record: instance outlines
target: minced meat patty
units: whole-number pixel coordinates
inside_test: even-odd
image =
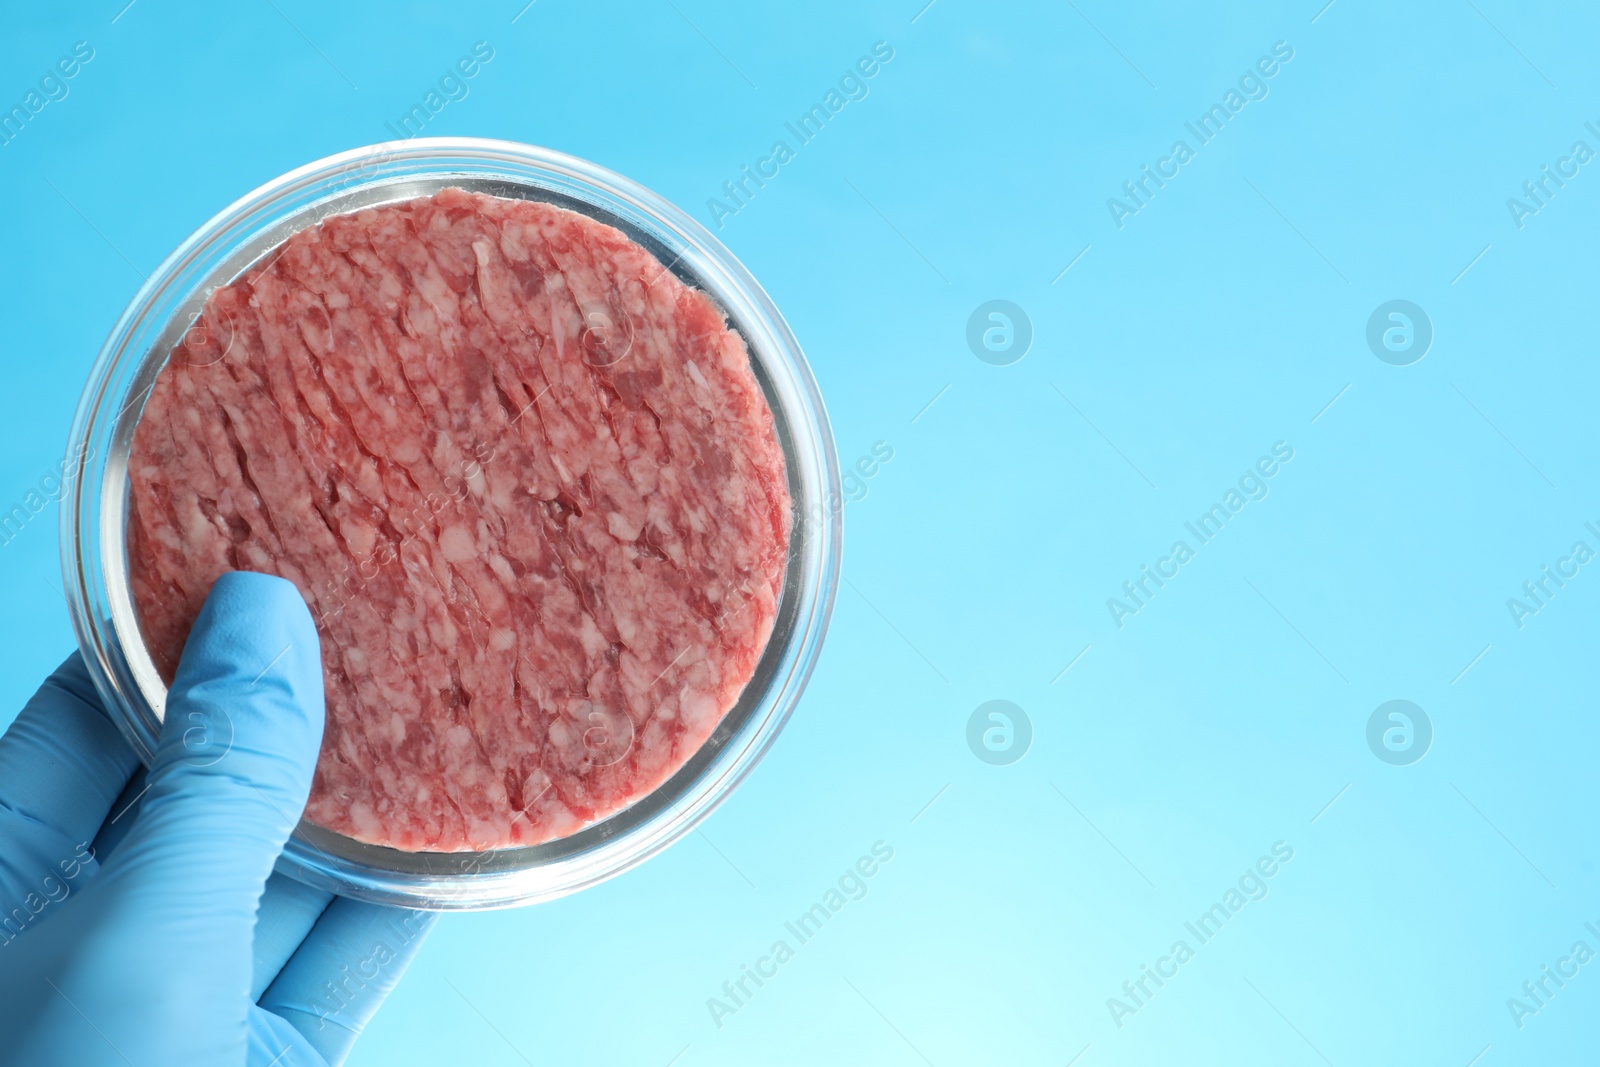
[[[481,850],[555,840],[624,808],[663,782],[704,743],[748,682],[773,628],[787,554],[790,513],[783,454],[745,346],[716,306],[614,227],[551,205],[446,189],[436,195],[332,217],[291,237],[265,265],[215,292],[158,377],[133,437],[128,552],[135,605],[149,651],[169,685],[188,632],[214,579],[235,568],[282,575],[299,586],[320,628],[327,697],[326,734],[306,815],[313,823],[366,842],[415,851]]]

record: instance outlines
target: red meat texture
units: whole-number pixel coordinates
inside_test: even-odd
[[[279,574],[297,584],[319,625],[326,682],[327,724],[306,818],[359,841],[411,851],[477,851],[554,841],[616,813],[658,787],[700,748],[745,689],[772,632],[786,563],[791,515],[783,453],[745,345],[707,295],[683,284],[644,249],[614,228],[555,206],[446,189],[436,195],[328,218],[290,238],[267,264],[216,290],[157,378],[133,437],[128,552],[133,597],[146,646],[169,685],[187,634],[214,579],[233,569]]]

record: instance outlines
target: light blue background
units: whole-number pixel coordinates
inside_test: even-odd
[[[894,60],[719,233],[783,308],[819,377],[845,464],[887,441],[895,453],[846,509],[846,578],[815,680],[775,750],[703,829],[640,870],[539,908],[445,918],[351,1064],[1335,1064],[1579,1063],[1596,1036],[1600,963],[1591,963],[1519,1030],[1505,1002],[1597,925],[1594,643],[1600,568],[1590,564],[1519,631],[1505,602],[1597,523],[1595,252],[1600,164],[1590,164],[1519,231],[1505,203],[1600,121],[1592,9],[1479,0],[1398,6],[1362,0],[1231,5],[998,4],[911,0],[757,6],[710,0],[431,4],[191,3],[12,5],[0,35],[0,104],[10,107],[78,39],[96,56],[0,155],[4,352],[0,504],[9,509],[57,458],[95,351],[147,271],[228,201],[302,162],[377,140],[478,39],[496,56],[426,131],[542,143],[622,171],[710,222],[706,202],[881,39]],[[70,647],[52,505],[0,551],[0,702],[10,714]],[[1280,439],[1295,459],[1120,631],[1105,604]],[[895,857],[751,1002],[717,1027],[705,1004],[879,839]],[[1277,40],[1295,57],[1123,230],[1105,201],[1156,159]],[[1295,858],[1119,1030],[1106,1003],[1280,839]],[[1425,307],[1436,333],[1426,358],[1405,368],[1378,361],[1363,339],[1372,309],[1397,297]],[[1436,734],[1420,763],[1390,767],[1366,747],[1367,716],[1393,697],[1423,706]],[[1036,336],[1013,366],[981,363],[964,342],[968,314],[993,297],[1025,307]],[[1021,762],[994,768],[967,750],[967,716],[997,697],[1025,708],[1035,737]]]

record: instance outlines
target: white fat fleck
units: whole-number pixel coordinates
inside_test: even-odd
[[[358,834],[365,836],[373,836],[382,832],[383,828],[382,823],[373,807],[365,801],[353,801],[348,809],[352,825]]]
[[[686,368],[690,377],[701,390],[706,391],[710,390],[709,384],[696,364],[691,360],[685,363]]]
[[[586,653],[591,656],[597,655],[605,650],[609,643],[590,615],[584,614],[578,635]]]
[[[350,519],[340,521],[340,531],[353,554],[363,558],[371,554],[377,538],[377,529],[366,522]]]
[[[188,543],[205,543],[206,538],[214,525],[219,529],[223,526],[220,520],[214,524],[196,509],[186,515],[185,530],[185,537]]]
[[[613,512],[608,514],[607,521],[609,532],[615,537],[624,542],[634,542],[638,537],[641,530],[640,524],[630,522],[621,514]]]
[[[513,503],[513,494],[517,487],[505,478],[498,478],[489,492],[489,500],[497,510],[504,512],[510,509]]]
[[[525,805],[530,807],[547,793],[553,785],[553,781],[547,773],[541,768],[535,768],[525,779],[523,783],[523,794]]]
[[[441,530],[439,538],[439,546],[447,562],[458,563],[470,559],[476,554],[476,542],[470,530],[460,524],[453,524]]]
[[[685,719],[691,729],[709,729],[714,725],[717,717],[717,705],[714,697],[708,692],[690,689],[683,693],[683,711]]]

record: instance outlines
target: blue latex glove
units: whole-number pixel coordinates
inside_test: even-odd
[[[169,700],[160,742],[148,775],[107,716],[78,655],[70,658],[33,697],[0,742],[0,1064],[144,1067],[239,1064],[276,1067],[338,1064],[414,955],[435,916],[337,899],[271,872],[306,802],[323,729],[323,690],[318,637],[305,604],[291,582],[259,574],[231,573],[218,579],[188,640]]]

